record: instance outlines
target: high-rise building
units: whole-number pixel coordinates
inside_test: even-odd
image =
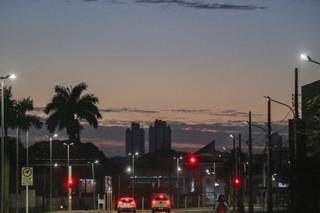
[[[171,149],[171,129],[169,125],[164,121],[160,120],[156,120],[154,124],[154,126],[150,126],[149,129],[149,152],[154,152],[160,150],[167,149]]]
[[[140,124],[138,123],[132,122],[131,127],[132,128],[127,128],[126,133],[126,155],[128,155],[130,153],[134,153],[138,152],[140,154],[144,154],[145,152],[145,138],[144,129],[140,127]]]

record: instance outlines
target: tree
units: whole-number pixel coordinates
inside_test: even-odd
[[[66,87],[57,85],[55,88],[55,93],[50,103],[47,104],[44,110],[45,113],[49,115],[46,121],[47,129],[48,127],[49,132],[53,132],[57,129],[61,130],[65,128],[70,140],[76,142],[80,142],[80,133],[83,127],[82,122],[85,121],[95,128],[98,128],[98,119],[101,119],[102,117],[97,106],[99,101],[97,97],[92,94],[86,94],[82,95],[82,92],[87,89],[87,85],[85,83],[81,83],[73,87]]]
[[[33,101],[30,97],[21,99],[20,100],[16,100],[12,98],[12,92],[11,87],[7,87],[9,88],[4,88],[4,101],[5,107],[4,105],[5,122],[4,126],[5,130],[5,136],[7,137],[8,133],[8,129],[14,129],[16,128],[24,130],[22,131],[26,131],[32,126],[33,126],[38,129],[41,128],[42,124],[39,117],[28,113],[32,111],[33,111]],[[1,112],[0,114],[0,119],[1,117]]]
[[[24,130],[22,131],[26,131],[31,128],[30,127],[34,126],[35,128],[40,129],[42,126],[42,122],[41,122],[39,117],[28,113],[29,112],[33,111],[33,101],[29,96],[28,98],[24,98],[15,102],[14,106],[15,118],[14,126],[19,129]]]

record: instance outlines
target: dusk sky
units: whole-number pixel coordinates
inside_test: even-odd
[[[198,0],[0,0],[0,67],[2,75],[13,72],[19,76],[15,82],[5,82],[12,86],[15,98],[31,96],[36,107],[42,108],[51,100],[54,86],[58,84],[67,86],[85,82],[90,86],[87,92],[96,94],[100,101],[99,106],[103,113],[100,130],[85,129],[82,135],[83,141],[93,141],[109,156],[124,155],[124,131],[131,121],[140,121],[145,128],[156,119],[166,119],[173,128],[173,147],[182,150],[194,150],[216,139],[218,148],[229,141],[227,134],[241,132],[246,135],[244,122],[247,118],[246,113],[250,110],[254,113],[253,119],[258,122],[264,122],[266,118],[266,103],[262,96],[267,95],[290,104],[293,87],[293,71],[295,67],[300,69],[300,85],[320,79],[320,68],[312,64],[303,62],[299,58],[300,52],[305,52],[316,59],[320,59],[320,0],[236,0],[230,1]],[[289,116],[287,109],[273,104],[273,121],[278,122]],[[32,131],[34,141],[42,138],[46,131]],[[282,123],[273,128],[285,133]],[[36,113],[41,115],[41,111],[37,109]]]

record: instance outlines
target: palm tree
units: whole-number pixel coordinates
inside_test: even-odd
[[[42,126],[42,122],[41,122],[39,117],[28,113],[29,112],[33,111],[33,101],[29,96],[28,98],[24,98],[15,102],[14,107],[15,114],[16,118],[15,124],[16,128],[18,128],[26,132],[29,129],[33,126],[38,129],[40,129]]]
[[[82,95],[82,92],[87,89],[87,85],[85,83],[81,83],[73,87],[66,87],[57,85],[55,88],[55,94],[52,99],[50,103],[48,103],[44,110],[45,113],[50,115],[49,116],[46,121],[47,129],[48,127],[49,132],[53,132],[57,129],[61,130],[66,128],[66,131],[69,136],[69,140],[76,142],[80,142],[80,132],[83,127],[81,122],[85,121],[87,122],[96,129],[98,126],[98,119],[101,119],[102,117],[97,106],[99,101],[97,97],[92,94],[86,94]]]

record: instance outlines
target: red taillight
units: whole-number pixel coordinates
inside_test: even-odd
[[[135,201],[133,199],[131,203],[132,205],[136,205]]]
[[[170,200],[168,200],[166,201],[167,205],[170,205],[171,204]]]
[[[118,205],[122,205],[123,204],[122,201],[118,201]]]
[[[156,204],[156,201],[154,200],[152,200],[152,204]]]

